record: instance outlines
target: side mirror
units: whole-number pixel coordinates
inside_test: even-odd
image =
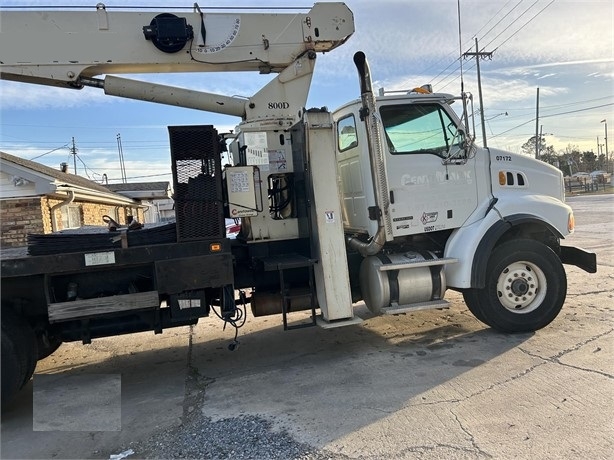
[[[448,150],[447,156],[443,159],[443,164],[450,164],[465,163],[468,159],[470,147],[465,130],[461,128],[455,128],[454,136]]]
[[[466,150],[467,146],[467,138],[464,129],[460,128],[458,128],[458,135],[457,133],[458,140],[457,144],[461,150]]]

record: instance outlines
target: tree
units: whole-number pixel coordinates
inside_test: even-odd
[[[540,156],[540,160],[549,164],[559,167],[559,156],[555,151],[553,146],[549,146],[541,150]]]
[[[520,147],[523,153],[529,156],[535,157],[536,147],[536,136],[532,136]],[[544,137],[542,136],[540,140],[539,151],[543,150],[546,146]]]
[[[578,146],[576,145],[568,144],[564,151],[560,152],[561,165],[560,168],[566,176],[570,176],[574,173],[582,170],[581,167],[581,154]]]
[[[559,157],[552,145],[547,146],[544,136],[540,136],[538,158],[543,161],[550,164],[556,165],[559,159]],[[536,136],[532,136],[521,146],[522,152],[527,155],[534,157],[536,149]]]
[[[582,153],[582,162],[583,170],[587,172],[588,172],[592,171],[596,169],[596,161],[597,157],[595,153],[591,151],[586,151]]]

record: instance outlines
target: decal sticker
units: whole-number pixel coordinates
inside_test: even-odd
[[[90,266],[111,264],[115,264],[115,255],[113,251],[108,252],[104,252],[96,253],[84,254],[85,266]]]
[[[438,212],[424,212],[421,218],[421,222],[424,224],[430,223],[432,222],[436,222],[438,218]]]
[[[230,189],[231,193],[235,193],[248,192],[250,191],[249,182],[249,177],[247,171],[243,171],[239,172],[230,172],[229,176],[230,180]]]
[[[335,223],[335,215],[334,211],[325,211],[326,224],[327,223]]]
[[[201,300],[199,299],[178,299],[178,303],[180,310],[194,308],[200,308],[201,304]]]
[[[273,171],[283,171],[287,170],[287,162],[285,156],[284,150],[268,150],[268,154],[270,169]]]
[[[230,45],[235,40],[239,33],[241,22],[240,17],[232,15],[216,15],[214,24],[205,17],[206,37],[206,44],[202,43],[202,37],[199,35],[198,40],[201,41],[198,46],[193,48],[192,51],[201,54],[207,54],[220,52]]]

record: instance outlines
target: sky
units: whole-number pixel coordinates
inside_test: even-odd
[[[488,146],[520,153],[522,144],[536,133],[536,101],[539,87],[539,128],[548,146],[552,145],[557,152],[576,147],[581,151],[605,152],[604,141],[607,127],[609,156],[614,156],[614,4],[611,0],[460,0],[460,38],[457,0],[346,0],[354,15],[356,32],[343,46],[318,58],[307,106],[334,109],[361,95],[352,55],[359,50],[364,51],[369,61],[375,88],[390,90],[410,89],[430,82],[436,92],[461,94],[460,53],[475,50],[475,37],[479,42],[480,51],[492,52],[491,58],[480,61],[486,132]],[[104,173],[110,183],[121,182],[118,142],[119,134],[128,182],[171,180],[167,125],[214,124],[221,133],[234,128],[240,120],[234,117],[106,96],[100,89],[88,88],[78,91],[0,80],[0,150],[54,167],[66,161],[72,173],[75,161],[78,174],[101,182]],[[182,87],[193,88],[218,94],[250,96],[273,77],[250,73],[206,73],[202,74],[158,74],[122,76]],[[479,109],[476,59],[463,59],[463,88],[474,95],[474,110]],[[240,1],[218,0],[210,5],[227,7],[266,6],[312,6],[307,1]],[[164,11],[172,11],[174,6],[191,6],[194,2],[148,0],[123,2],[107,0],[107,8],[117,5],[169,7]],[[29,5],[91,5],[89,1],[3,1],[0,6]],[[481,145],[482,133],[477,122],[477,141]],[[73,137],[77,155],[71,155]]]

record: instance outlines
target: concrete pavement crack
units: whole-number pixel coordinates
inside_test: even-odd
[[[188,422],[191,415],[199,413],[205,398],[205,391],[207,386],[215,382],[215,378],[209,378],[201,375],[197,367],[193,366],[192,362],[194,327],[194,325],[189,325],[187,361],[185,383],[185,389],[183,405],[183,413],[181,419],[183,426]]]
[[[604,289],[602,290],[590,291],[575,293],[569,293],[568,292],[567,297],[581,297],[586,295],[605,294],[609,294],[612,292],[611,289]]]
[[[474,450],[479,454],[488,458],[492,458],[492,456],[480,448],[476,441],[475,436],[465,427],[460,419],[456,413],[451,409],[449,411],[454,417],[457,423],[461,429],[469,438]]]
[[[547,363],[545,361],[534,365],[502,381],[493,383],[485,388],[470,394],[462,398],[457,398],[442,400],[425,402],[413,404],[409,404],[408,407],[415,406],[422,406],[464,402],[470,399],[483,394],[498,387],[523,377],[530,373],[537,368]]]
[[[478,456],[486,456],[491,459],[493,457],[487,454],[481,452],[477,452],[474,449],[451,444],[443,443],[436,443],[438,444],[424,445],[417,445],[408,447],[404,449],[399,452],[401,454],[406,454],[406,453],[422,455],[426,452],[433,452],[439,449],[448,449],[452,451],[462,452],[466,454],[475,454]]]
[[[562,362],[561,362],[560,358],[572,352],[577,351],[586,345],[592,342],[613,333],[614,329],[611,329],[602,333],[589,338],[573,346],[563,350],[553,356],[549,357],[542,356],[536,353],[533,353],[520,347],[517,348],[523,353],[534,358],[540,359],[546,362],[554,363],[571,368],[601,375],[610,379],[614,379],[614,375],[599,370],[586,368]]]
[[[584,371],[599,374],[611,379],[614,378],[613,375],[597,370],[584,368],[560,362],[560,358],[571,352],[579,350],[582,347],[598,339],[613,333],[613,328],[590,338],[562,351],[551,357],[544,357],[531,352],[520,347],[517,347],[521,352],[535,358],[542,360],[542,362],[537,363],[514,375],[502,381],[493,383],[486,387],[480,390],[468,395],[463,398],[457,398],[416,403],[407,405],[408,407],[417,406],[423,406],[445,404],[453,404],[466,401],[470,399],[483,394],[498,387],[523,377],[534,371],[535,369],[548,363],[554,363]]]

